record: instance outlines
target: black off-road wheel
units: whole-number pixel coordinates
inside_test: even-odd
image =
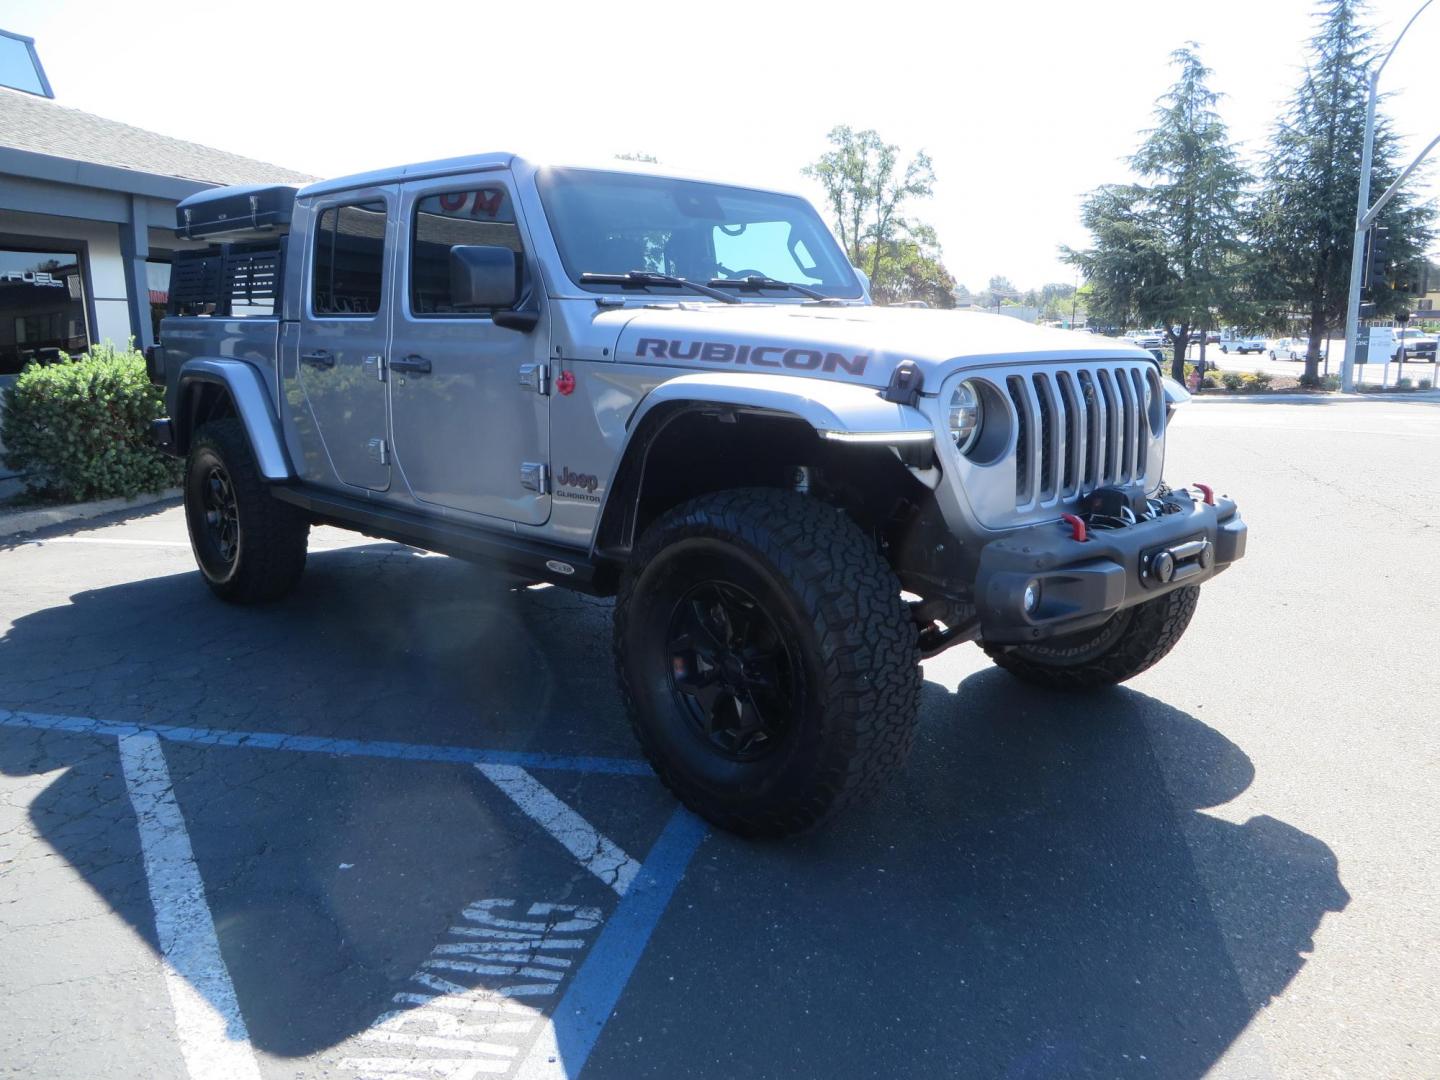
[[[228,601],[245,604],[275,600],[289,592],[299,579],[305,564],[309,522],[302,512],[273,498],[257,468],[243,426],[238,419],[228,418],[209,422],[196,432],[187,460],[184,490],[185,511],[192,550],[203,578],[215,594]]]
[[[688,807],[723,829],[749,836],[790,834],[811,828],[875,789],[902,766],[913,743],[921,682],[916,630],[901,599],[899,582],[877,549],[846,514],[813,499],[776,490],[744,489],[699,497],[668,512],[644,533],[622,582],[615,609],[614,643],[619,681],[639,744],[662,781]]]
[[[980,644],[994,663],[1027,683],[1058,690],[1086,690],[1121,683],[1153,666],[1173,649],[1189,624],[1198,600],[1199,586],[1188,586],[1120,611],[1099,627],[1031,644],[1016,645]]]

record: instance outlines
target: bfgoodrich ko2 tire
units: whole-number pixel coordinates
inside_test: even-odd
[[[203,578],[215,594],[230,602],[255,603],[277,599],[293,589],[305,565],[309,522],[299,510],[272,498],[257,468],[240,420],[228,418],[207,423],[196,432],[187,460],[184,490],[185,511],[192,549]]]
[[[660,778],[686,805],[720,827],[745,835],[782,835],[810,828],[877,787],[903,764],[913,742],[921,681],[915,629],[901,600],[899,582],[875,546],[844,513],[812,499],[779,490],[745,489],[704,496],[673,509],[646,530],[622,582],[616,606],[614,641],[619,679],[638,741]]]
[[[982,643],[983,649],[997,665],[1026,682],[1052,689],[1088,689],[1121,683],[1154,665],[1172,650],[1188,626],[1198,601],[1199,587],[1188,586],[1118,612],[1100,627],[1032,644],[1011,646]]]

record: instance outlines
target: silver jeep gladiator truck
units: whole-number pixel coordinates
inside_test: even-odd
[[[210,589],[232,603],[272,601],[294,587],[305,564],[308,527],[320,522],[495,566],[513,579],[615,596],[614,645],[619,680],[641,748],[674,794],[713,823],[744,834],[783,834],[815,825],[898,769],[914,741],[923,658],[973,640],[1000,666],[1029,683],[1073,691],[1124,681],[1163,658],[1187,627],[1202,583],[1243,555],[1247,531],[1233,503],[1203,486],[1172,488],[1161,482],[1167,427],[1184,393],[1143,349],[1115,340],[1030,326],[1005,316],[877,307],[817,212],[801,197],[629,170],[540,167],[506,153],[399,167],[301,187],[224,187],[190,197],[178,207],[179,235],[210,244],[177,256],[160,344],[150,351],[150,377],[165,388],[169,416],[154,425],[157,444],[186,459],[185,508],[195,558]]]

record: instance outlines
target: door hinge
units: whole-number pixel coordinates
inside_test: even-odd
[[[385,440],[381,438],[373,438],[368,441],[367,447],[371,460],[381,465],[388,464],[388,448]]]
[[[550,471],[548,465],[543,463],[523,462],[520,469],[522,488],[535,492],[540,495],[550,494]]]
[[[386,377],[386,365],[383,355],[368,355],[364,357],[364,364],[367,374],[373,371],[376,379],[380,381],[384,381]]]
[[[527,363],[521,365],[518,372],[518,381],[521,386],[543,396],[549,394],[549,370],[548,365],[541,363]]]

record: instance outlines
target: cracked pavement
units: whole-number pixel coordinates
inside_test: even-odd
[[[1440,522],[1440,405],[1372,400],[1331,404],[1196,402],[1177,419],[1167,471],[1175,482],[1205,480],[1237,498],[1252,530],[1248,559],[1206,587],[1194,624],[1172,657],[1122,690],[1076,699],[1021,688],[965,646],[928,661],[919,745],[901,780],[821,834],[765,845],[712,834],[693,861],[589,1059],[585,1077],[1190,1077],[1433,1076],[1440,1054],[1435,768],[1437,532]],[[200,729],[636,759],[613,682],[607,603],[548,589],[511,593],[481,568],[319,528],[300,590],[271,608],[233,609],[214,601],[195,575],[176,506],[0,543],[0,709]],[[342,1063],[470,906],[488,897],[614,910],[615,895],[471,765],[163,741],[165,759],[261,1073],[266,1079],[352,1076]],[[113,736],[0,727],[0,1077],[184,1077],[135,827]],[[649,777],[545,771],[535,777],[630,857],[643,861],[674,805]]]

